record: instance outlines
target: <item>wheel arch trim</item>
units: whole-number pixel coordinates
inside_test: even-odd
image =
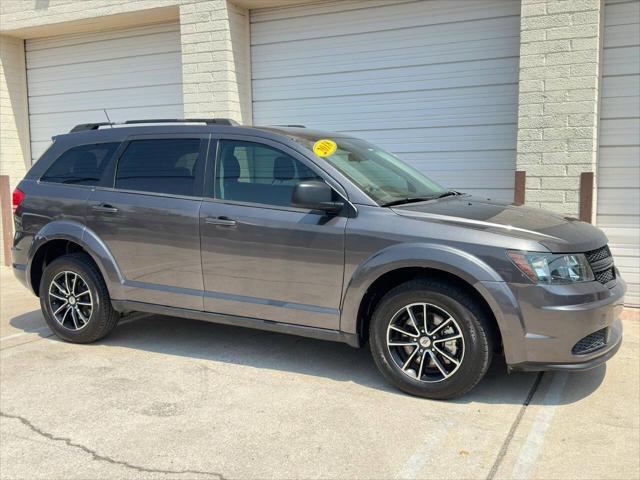
[[[494,316],[504,343],[505,353],[513,347],[506,342],[513,337],[517,338],[520,331],[524,332],[521,315],[514,295],[496,271],[479,258],[459,249],[445,245],[425,243],[415,243],[410,245],[402,244],[390,246],[369,257],[357,267],[345,289],[341,312],[341,331],[359,336],[359,313],[361,304],[371,286],[382,276],[395,270],[406,268],[424,268],[442,271],[455,276],[469,284],[486,301]]]
[[[92,257],[104,279],[110,295],[118,295],[124,283],[124,277],[112,254],[104,242],[91,230],[79,222],[65,219],[61,219],[48,223],[36,234],[28,252],[27,279],[32,290],[36,291],[37,286],[31,285],[31,277],[33,262],[39,251],[52,241],[57,240],[66,240],[78,244]]]

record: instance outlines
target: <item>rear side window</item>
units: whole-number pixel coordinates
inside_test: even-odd
[[[196,177],[197,167],[202,160],[200,156],[200,139],[151,139],[131,141],[122,155],[118,163],[115,182],[115,188],[139,191],[191,196],[196,195]]]
[[[104,171],[109,160],[119,145],[119,141],[110,143],[90,144],[74,147],[66,151],[59,156],[41,178],[41,181],[69,184],[92,185],[97,185]]]

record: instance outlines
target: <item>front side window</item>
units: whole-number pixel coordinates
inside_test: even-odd
[[[291,200],[294,188],[300,182],[310,180],[322,180],[319,176],[303,163],[280,150],[263,144],[243,141],[222,140],[219,146],[217,160],[215,185],[217,198],[236,201],[279,206],[291,206]]]
[[[200,157],[200,139],[178,138],[174,139],[154,139],[134,140],[130,142],[119,160],[116,173],[115,188],[122,189],[149,192],[191,196],[196,195],[196,173],[198,164],[202,161]]]
[[[119,142],[112,142],[108,143],[91,144],[76,146],[66,151],[59,156],[41,178],[41,181],[56,183],[87,185],[97,185],[99,182],[109,160],[119,145]]]

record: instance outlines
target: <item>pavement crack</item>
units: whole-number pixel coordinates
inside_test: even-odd
[[[520,423],[528,406],[531,402],[541,382],[544,372],[538,372],[534,381],[516,417],[513,422],[490,471],[487,476],[487,480],[493,480],[508,450],[516,430]]]
[[[66,445],[80,450],[91,456],[93,460],[100,461],[129,468],[138,472],[173,475],[196,475],[213,477],[222,480],[227,480],[222,474],[215,472],[211,472],[187,469],[181,470],[168,470],[151,468],[132,464],[128,462],[119,460],[100,454],[86,446],[75,442],[71,438],[57,436],[43,430],[24,417],[10,414],[0,411],[0,417],[17,420],[32,431],[41,436],[52,441],[65,443]]]

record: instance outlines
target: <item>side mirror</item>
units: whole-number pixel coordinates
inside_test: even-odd
[[[332,201],[333,196],[333,192],[330,186],[321,181],[304,181],[296,185],[293,192],[291,202],[293,207],[315,210],[322,210],[328,213],[338,213],[344,206],[343,202]]]

